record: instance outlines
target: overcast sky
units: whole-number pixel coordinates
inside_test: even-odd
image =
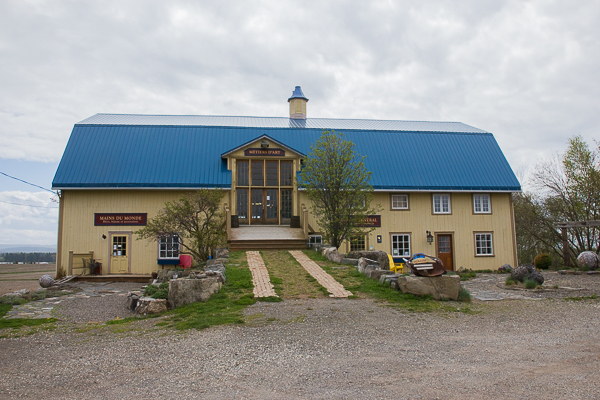
[[[564,150],[569,136],[580,135],[591,144],[600,137],[598,129],[600,118],[600,4],[596,1],[301,1],[213,1],[35,1],[0,1],[0,171],[49,189],[74,123],[97,113],[120,113],[288,116],[288,98],[297,84],[308,98],[308,117],[458,121],[492,132],[518,177],[538,160]],[[49,193],[0,175],[0,244],[55,244],[57,211]]]

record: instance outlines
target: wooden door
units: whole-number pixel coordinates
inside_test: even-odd
[[[446,270],[453,271],[453,266],[452,235],[446,234],[437,235],[437,256],[442,262]]]
[[[129,260],[128,239],[128,235],[112,235],[112,242],[111,261],[110,268],[112,273],[128,273],[129,269]]]
[[[251,189],[251,224],[264,224],[264,199],[263,201],[264,189]]]
[[[270,224],[278,224],[278,189],[266,189],[265,194],[266,214],[265,223]]]

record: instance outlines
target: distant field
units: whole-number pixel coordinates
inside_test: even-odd
[[[24,289],[32,291],[37,290],[39,286],[38,282],[40,277],[45,274],[55,275],[56,264],[0,264],[0,295]]]

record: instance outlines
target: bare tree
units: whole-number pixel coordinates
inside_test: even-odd
[[[225,244],[226,235],[223,227],[225,220],[225,215],[220,209],[220,202],[224,194],[223,190],[215,190],[201,189],[182,196],[177,201],[165,203],[165,207],[159,211],[157,215],[148,222],[147,226],[135,232],[140,237],[136,239],[148,239],[159,241],[162,237],[177,235],[180,246],[187,250],[198,261],[207,260],[213,249]]]

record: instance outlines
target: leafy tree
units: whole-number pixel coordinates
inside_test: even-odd
[[[364,164],[365,156],[360,156],[355,150],[355,146],[351,141],[345,140],[343,134],[333,131],[324,131],[316,143],[311,146],[311,151],[306,159],[300,175],[300,185],[306,189],[307,196],[312,202],[311,210],[323,232],[325,240],[338,249],[343,241],[357,235],[363,235],[372,230],[361,227],[361,223],[368,215],[376,213],[379,209],[371,206],[373,195],[373,190],[369,183],[371,172],[367,171]]]
[[[570,221],[600,220],[600,148],[590,149],[579,135],[569,139],[567,151],[563,154],[543,162],[538,165],[530,180],[533,192],[514,195],[515,217],[520,262],[531,262],[538,252],[550,252],[562,258],[562,236],[558,224]],[[598,227],[585,227],[583,228],[569,228],[568,235],[571,258],[575,258],[580,253],[587,250],[600,252]]]
[[[139,236],[136,240],[147,239],[157,241],[166,236],[178,235],[181,248],[185,249],[198,261],[207,260],[213,249],[225,244],[226,233],[223,228],[225,221],[225,215],[220,209],[220,202],[224,194],[223,190],[214,190],[202,189],[181,196],[177,201],[167,202],[155,217],[151,219],[145,227],[135,232]]]

